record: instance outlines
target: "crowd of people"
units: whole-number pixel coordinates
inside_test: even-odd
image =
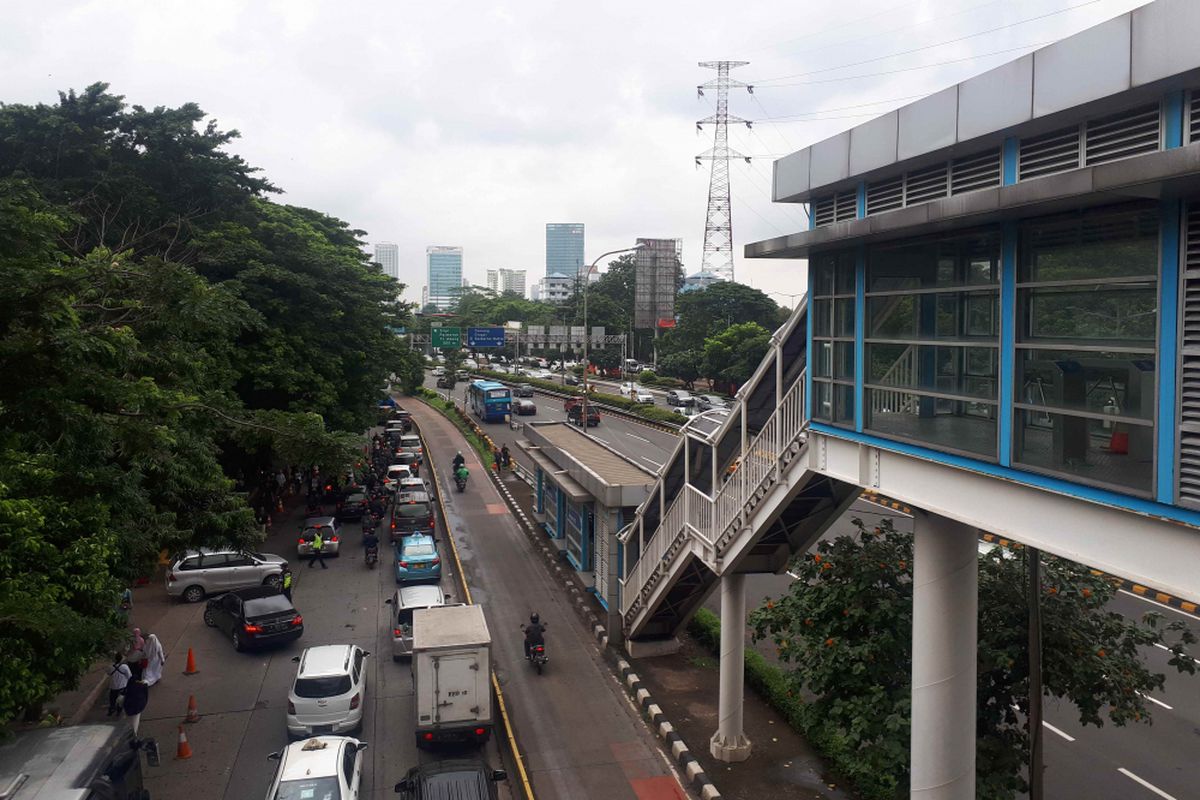
[[[148,704],[150,688],[162,680],[167,655],[156,634],[151,633],[143,638],[141,628],[135,627],[132,631],[131,638],[126,649],[114,653],[113,662],[109,669],[108,716],[119,716],[123,714],[128,717],[136,735],[142,713]]]

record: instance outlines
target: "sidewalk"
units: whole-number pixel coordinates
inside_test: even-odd
[[[738,765],[719,762],[709,755],[708,743],[718,724],[719,669],[716,657],[685,633],[680,651],[672,655],[631,660],[623,653],[646,688],[724,798],[735,800],[847,800],[852,796],[823,776],[824,764],[803,738],[793,730],[779,714],[747,686],[744,701],[744,729],[753,746],[752,758]],[[513,473],[501,476],[506,488],[528,516],[533,514],[533,490]],[[572,569],[567,571],[601,621],[607,613],[588,591],[588,587]],[[546,537],[547,544],[553,547],[558,543]]]

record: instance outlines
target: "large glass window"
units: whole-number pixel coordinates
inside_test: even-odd
[[[1000,233],[988,230],[870,249],[867,264],[866,379],[867,428],[875,433],[992,458],[997,453]]]
[[[1014,457],[1018,463],[1090,483],[1150,493],[1153,478],[1156,332],[1157,328],[1158,216],[1156,206],[1139,204],[1030,221],[1021,226],[1018,295],[1016,406]]]
[[[855,258],[852,252],[820,255],[813,259],[813,297],[810,308],[813,318],[813,389],[812,408],[815,419],[835,424],[854,426],[855,332]]]

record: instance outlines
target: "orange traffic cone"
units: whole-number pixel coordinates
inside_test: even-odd
[[[283,507],[282,499],[280,498],[277,502],[276,512],[281,512],[284,510]]]
[[[197,703],[194,695],[189,695],[185,723],[194,723],[200,721],[200,716],[198,713]]]
[[[176,758],[178,760],[190,759],[193,755],[182,724],[178,726],[179,735]]]
[[[196,674],[198,671],[193,651],[190,647],[188,650],[185,670],[183,674],[188,675]]]

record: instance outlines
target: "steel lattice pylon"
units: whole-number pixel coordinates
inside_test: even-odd
[[[730,121],[751,127],[751,121],[728,115],[728,96],[730,88],[746,88],[751,94],[753,86],[729,78],[729,70],[748,64],[744,61],[712,61],[699,63],[700,67],[717,70],[717,77],[697,87],[699,96],[703,97],[705,89],[715,88],[717,95],[716,114],[696,122],[699,130],[706,124],[715,124],[714,144],[712,148],[696,157],[697,166],[704,160],[711,160],[711,173],[705,229],[701,271],[711,273],[726,281],[733,281],[734,273],[731,203],[730,198],[729,157],[742,158],[749,164],[750,158],[730,150],[728,146],[728,125]]]

